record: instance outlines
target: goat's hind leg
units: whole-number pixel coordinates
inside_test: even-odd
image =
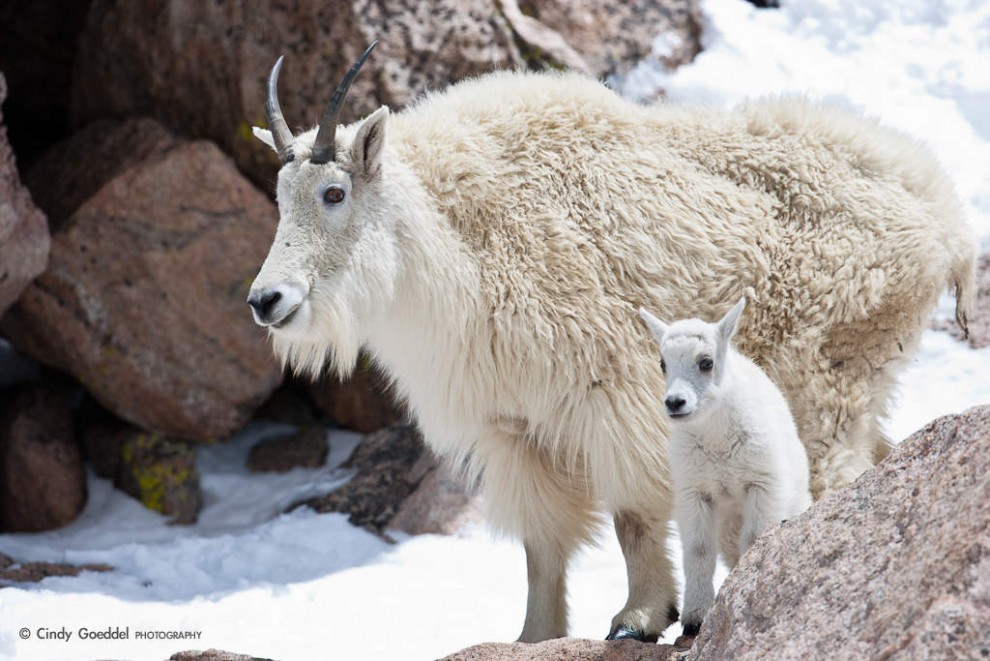
[[[619,511],[614,515],[615,529],[626,561],[628,580],[628,599],[623,609],[614,617],[607,639],[630,638],[648,642],[655,642],[666,628],[678,619],[677,595],[673,577],[673,570],[666,546],[667,530],[667,517],[658,517],[656,512],[648,513],[628,509]]]

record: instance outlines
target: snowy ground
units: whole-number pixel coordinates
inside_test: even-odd
[[[68,528],[40,535],[0,535],[0,552],[22,559],[111,564],[117,570],[0,590],[0,658],[22,659],[163,658],[180,649],[216,647],[283,659],[431,659],[483,640],[512,640],[521,629],[525,600],[525,568],[521,547],[492,538],[480,527],[451,538],[424,536],[389,545],[347,524],[343,515],[318,515],[303,510],[279,516],[280,506],[314,486],[327,487],[348,477],[335,467],[356,441],[352,434],[332,433],[332,454],[325,469],[249,479],[242,463],[250,444],[280,429],[256,425],[228,444],[200,451],[206,506],[196,527],[176,528],[114,491],[106,481],[89,476],[90,499],[84,514]],[[927,142],[953,175],[971,223],[986,248],[990,247],[990,5],[982,0],[905,0],[870,4],[855,0],[793,0],[779,11],[756,11],[740,0],[706,0],[705,50],[695,63],[670,75],[644,63],[620,85],[626,95],[645,98],[662,85],[672,101],[729,105],[748,95],[789,91],[859,108]],[[919,354],[902,379],[901,395],[887,428],[899,440],[934,417],[990,401],[990,349],[973,351],[944,333],[927,332]],[[570,591],[573,635],[600,639],[625,598],[625,576],[619,549],[612,534],[574,561]],[[81,640],[79,630],[104,631],[116,627],[130,629],[130,640]],[[202,632],[198,640],[136,640],[144,632]],[[64,630],[72,632],[71,640],[39,639],[39,633]],[[0,350],[0,375],[9,380],[15,368]]]

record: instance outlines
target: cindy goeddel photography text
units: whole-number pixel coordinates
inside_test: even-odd
[[[33,640],[40,644],[49,643],[67,643],[74,639],[81,641],[91,640],[104,642],[118,640],[125,641],[200,640],[203,630],[161,628],[157,629],[115,625],[100,625],[71,629],[65,626],[49,625],[34,627],[22,626],[18,631],[19,638],[26,641]]]

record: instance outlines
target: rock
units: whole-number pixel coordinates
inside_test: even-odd
[[[327,414],[335,425],[342,428],[367,433],[377,431],[402,420],[403,413],[390,394],[386,392],[385,379],[366,357],[362,356],[358,368],[348,380],[341,382],[336,375],[331,374],[312,384],[310,390],[313,399],[318,407]]]
[[[137,499],[148,508],[170,517],[172,524],[192,524],[196,522],[202,501],[194,450],[187,443],[155,435],[131,428],[119,432],[119,462],[115,479],[116,486]]]
[[[381,42],[351,89],[342,119],[350,122],[386,103],[396,110],[425,91],[444,87],[450,82],[496,69],[514,68],[524,61],[503,18],[493,8],[491,0],[439,0],[428,3],[412,3],[395,0],[302,0],[291,3],[264,3],[264,8],[244,0],[204,3],[191,0],[153,0],[137,3],[95,0],[79,42],[72,98],[72,117],[76,126],[107,116],[150,115],[189,137],[214,139],[258,184],[271,182],[278,163],[271,151],[252,138],[250,127],[264,123],[264,84],[278,55],[287,55],[280,82],[282,108],[291,127],[314,126],[342,75],[373,39]]]
[[[903,442],[890,456],[847,488],[826,496],[806,513],[761,537],[725,581],[691,651],[690,659],[845,658],[961,659],[990,657],[990,455],[990,406],[981,406],[958,415],[938,419]]]
[[[566,659],[568,661],[673,661],[679,658],[683,650],[674,646],[640,642],[632,640],[604,641],[569,638],[562,638],[536,643],[485,643],[473,646],[445,657],[440,661],[557,661]]]
[[[271,659],[263,658],[240,654],[214,649],[209,649],[205,651],[186,651],[173,654],[168,661],[272,661]]]
[[[436,461],[425,446],[417,429],[410,424],[399,424],[369,435],[364,438],[344,465],[356,473],[345,485],[328,494],[297,503],[291,507],[306,505],[320,512],[343,512],[349,514],[349,522],[382,535],[386,530],[408,525],[410,534],[424,532],[452,532],[455,522],[468,519],[477,504],[462,486],[460,496],[456,495],[457,489],[449,478],[438,477],[431,488],[429,478],[439,470]],[[431,492],[437,500],[431,505]],[[424,492],[416,494],[422,486]]]
[[[698,0],[637,0],[633,2],[619,3],[608,0],[594,0],[579,2],[564,0],[518,0],[520,10],[561,35],[598,77],[623,75],[640,60],[654,53],[665,67],[672,69],[682,64],[690,62],[701,49],[702,18]],[[663,47],[654,50],[654,42],[659,40]]]
[[[415,490],[402,502],[387,528],[400,530],[410,535],[427,534],[452,535],[467,525],[484,522],[485,513],[479,497],[471,493],[461,481],[452,476],[444,464],[439,465],[429,452],[423,454],[413,467],[412,475],[424,473]]]
[[[15,584],[19,583],[38,582],[48,577],[55,576],[78,576],[82,571],[103,572],[114,571],[111,566],[103,564],[95,564],[73,565],[59,563],[39,562],[16,563],[10,558],[0,554],[0,588],[5,583]]]
[[[85,403],[77,416],[77,423],[88,459],[95,473],[102,478],[112,480],[117,487],[149,508],[172,518],[172,524],[195,524],[202,501],[195,454],[191,446],[180,440],[164,438],[137,428],[115,418],[97,406]]]
[[[329,448],[326,431],[322,426],[314,426],[285,437],[263,441],[252,447],[246,462],[248,469],[253,472],[287,472],[296,468],[319,468],[325,463]]]
[[[498,4],[503,15],[520,43],[525,44],[524,54],[552,60],[556,68],[577,70],[590,76],[597,75],[582,56],[571,47],[561,34],[530,16],[523,13],[516,0],[498,0]]]
[[[61,527],[72,521],[83,509],[87,496],[86,481],[81,454],[74,438],[71,413],[66,403],[53,393],[39,386],[28,386],[4,395],[5,402],[0,413],[0,532],[37,532]]]
[[[7,140],[7,132],[0,111],[0,318],[19,297],[28,284],[45,270],[51,245],[46,217],[34,204],[27,189],[21,184],[12,150]],[[7,97],[6,79],[0,72],[0,108]]]
[[[262,332],[255,326],[244,302],[253,277],[265,257],[278,215],[268,198],[253,188],[212,143],[178,141],[148,120],[127,120],[119,124],[95,124],[47,154],[30,177],[40,192],[37,196],[50,211],[55,230],[49,269],[22,293],[21,299],[0,322],[0,329],[19,351],[74,375],[101,404],[119,417],[164,436],[206,442],[227,436],[238,430],[281,381],[281,371]]]

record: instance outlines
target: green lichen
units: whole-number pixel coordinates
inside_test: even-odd
[[[253,140],[253,133],[252,128],[250,124],[246,122],[240,122],[237,127],[238,136],[245,141],[250,142]]]

